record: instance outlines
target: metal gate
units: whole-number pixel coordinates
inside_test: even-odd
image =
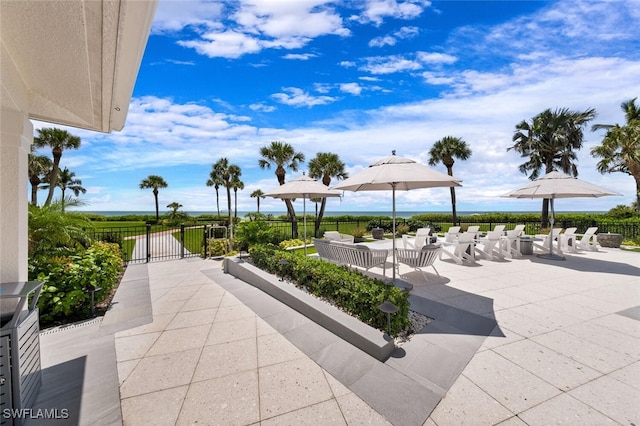
[[[118,243],[122,249],[125,263],[143,263],[160,260],[164,260],[203,256],[207,251],[207,238],[217,236],[214,230],[221,227],[209,225],[189,225],[169,226],[153,225],[147,224],[146,226],[124,227],[117,227],[94,231],[92,237],[97,240]],[[226,239],[226,227],[222,234]]]

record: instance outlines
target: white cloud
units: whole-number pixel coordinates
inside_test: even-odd
[[[362,23],[366,23],[371,22],[378,26],[387,18],[406,19],[406,20],[413,19],[421,15],[425,8],[430,5],[430,1],[422,0],[367,0],[364,5],[364,9],[360,15],[351,18]]]
[[[317,57],[319,55],[308,53],[306,54],[287,54],[283,56],[284,59],[295,60],[300,60],[305,61],[311,58]]]
[[[178,14],[181,19],[161,19],[159,25],[165,30],[178,31],[190,25],[197,27],[190,39],[184,39],[177,42],[182,46],[195,49],[197,53],[211,57],[238,58],[246,54],[256,53],[264,49],[276,48],[295,49],[303,47],[315,38],[330,35],[345,37],[351,35],[350,30],[343,26],[342,17],[331,7],[331,1],[321,0],[298,1],[294,0],[269,1],[259,0],[245,0],[235,3],[228,3],[224,6],[230,9],[223,17],[219,9],[202,17],[198,17],[191,13],[183,17]],[[209,3],[195,3],[202,8]],[[190,2],[187,10],[195,6]]]
[[[382,56],[365,58],[366,64],[358,68],[361,70],[369,72],[373,74],[389,74],[398,72],[419,70],[422,66],[421,64],[414,60],[408,59],[398,55],[393,55],[389,56]]]
[[[361,91],[363,90],[361,86],[356,83],[343,83],[341,84],[340,85],[340,91],[354,95],[360,95]]]
[[[338,64],[341,66],[347,68],[355,67],[356,65],[356,63],[352,61],[342,61]]]
[[[249,108],[255,111],[270,112],[272,112],[276,110],[275,106],[268,105],[261,103],[260,103],[249,104]]]
[[[271,95],[271,97],[281,103],[295,107],[309,107],[328,104],[336,101],[336,98],[327,96],[313,96],[299,88],[291,87],[283,88],[283,92]]]
[[[453,56],[447,54],[431,52],[432,53],[419,51],[416,55],[417,60],[423,63],[432,64],[452,64],[456,62],[457,58]]]
[[[179,45],[195,49],[197,53],[213,58],[213,57],[236,58],[249,53],[256,53],[262,50],[263,46],[261,41],[242,33],[234,31],[225,31],[223,32],[211,32],[204,34],[200,40],[185,40],[177,41]]]
[[[178,0],[162,0],[158,4],[152,28],[152,33],[156,33],[174,32],[179,31],[188,26],[200,26],[211,27],[218,26],[217,21],[221,18],[223,9],[223,4],[219,2],[201,1],[190,1],[189,7],[185,7],[184,1]]]
[[[386,45],[392,46],[396,44],[396,40],[394,37],[388,36],[385,36],[381,37],[377,37],[371,40],[368,44],[371,47],[383,47]]]

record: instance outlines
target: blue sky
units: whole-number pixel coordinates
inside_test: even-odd
[[[141,180],[151,174],[161,175],[170,185],[160,191],[160,206],[179,201],[185,211],[215,211],[215,190],[205,186],[212,164],[222,157],[241,167],[245,189],[238,192],[238,210],[255,211],[257,201],[249,196],[256,188],[266,192],[278,185],[273,171],[258,167],[259,149],[276,140],[288,143],[307,157],[298,173],[288,172],[287,179],[298,177],[318,151],[338,153],[350,176],[395,149],[398,154],[426,164],[432,143],[446,136],[461,137],[473,151],[469,160],[455,162],[453,174],[464,182],[457,190],[457,208],[462,211],[496,211],[539,210],[540,200],[508,200],[499,196],[529,181],[517,168],[524,161],[510,150],[515,126],[548,108],[596,109],[598,116],[592,123],[623,123],[621,102],[640,96],[640,1],[467,1],[377,0],[331,1],[314,0],[160,1],[123,131],[106,134],[67,129],[82,139],[81,150],[64,153],[61,164],[73,170],[89,191],[81,198],[88,203],[82,210],[154,210],[152,191],[138,189]],[[622,192],[623,197],[559,200],[557,210],[606,210],[618,204],[631,204],[636,189],[632,177],[619,173],[600,175],[588,151],[600,142],[604,133],[587,130],[578,163],[579,178]],[[398,193],[398,211],[450,211],[449,189],[438,188]],[[390,192],[346,192],[342,200],[328,200],[329,211],[390,211]],[[260,210],[285,211],[281,200],[263,199]],[[221,190],[221,209],[226,210],[226,197]],[[35,128],[51,126],[36,121]]]

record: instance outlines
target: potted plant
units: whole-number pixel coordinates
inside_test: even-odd
[[[354,238],[354,243],[364,242],[365,241],[364,236],[366,234],[367,230],[365,228],[357,227],[359,228],[354,228],[351,232],[351,234]]]

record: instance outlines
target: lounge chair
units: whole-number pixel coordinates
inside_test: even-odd
[[[398,249],[396,255],[397,264],[396,265],[399,275],[399,263],[402,263],[422,272],[425,278],[428,279],[426,272],[422,268],[430,266],[432,267],[438,276],[440,276],[434,265],[435,260],[438,258],[442,249],[439,245],[425,245],[420,249]]]
[[[550,244],[549,239],[551,239],[551,244],[554,244],[561,232],[563,228],[552,228],[549,234],[539,234],[534,236],[538,239],[542,239],[542,243],[533,242],[533,246],[536,247],[546,254],[550,254],[549,248]]]
[[[445,241],[442,245],[442,249],[439,256],[442,260],[442,255],[446,255],[452,258],[457,264],[461,264],[466,261],[475,262],[475,240],[473,234],[467,233],[461,233],[451,242]]]
[[[471,226],[468,226],[467,230],[466,232],[474,235],[474,239],[476,239],[478,238],[479,230],[480,227],[475,225]]]
[[[498,230],[499,231],[494,230],[487,233],[485,237],[478,239],[478,243],[480,243],[481,247],[476,246],[475,250],[483,256],[491,260],[492,260],[496,257],[503,260],[506,255],[511,256],[503,249],[503,245],[501,240],[502,236],[502,231]]]
[[[520,235],[522,230],[517,229],[506,231],[506,235],[502,236],[501,239],[502,250],[507,258],[517,257],[521,257],[520,242]]]
[[[577,229],[576,227],[572,227],[567,229],[559,236],[560,250],[563,252],[570,252],[577,253],[576,242],[576,238],[575,233]]]
[[[325,231],[324,234],[324,238],[328,240],[333,241],[344,242],[352,244],[354,243],[354,237],[350,235],[346,234],[342,234],[337,231]]]
[[[580,249],[592,251],[597,251],[597,236],[596,232],[598,228],[596,227],[591,227],[583,234],[573,234],[577,237],[581,237],[580,241],[577,240],[576,247]]]
[[[493,229],[494,232],[499,232],[503,235],[505,231],[505,225],[495,225]]]
[[[403,235],[403,247],[406,249],[420,249],[426,244],[431,242],[431,230],[429,227],[417,229],[415,238],[412,240],[410,240],[408,235]]]
[[[444,238],[444,242],[447,243],[452,243],[456,242],[457,236],[459,235],[460,231],[460,226],[453,226],[448,229],[447,233],[445,233]]]

